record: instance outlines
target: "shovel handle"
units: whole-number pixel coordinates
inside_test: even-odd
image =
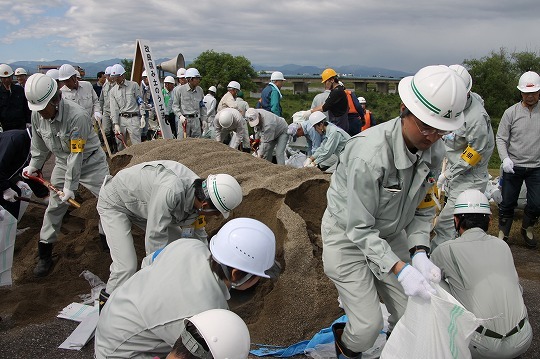
[[[32,176],[30,175],[26,172],[23,173],[23,176],[27,177],[27,178],[38,182],[42,184],[54,192],[59,196],[63,196],[64,194],[62,191],[57,188],[50,182],[44,179],[41,172],[39,170],[38,172],[38,176]],[[80,204],[73,199],[70,198],[67,202],[76,208],[80,208]]]

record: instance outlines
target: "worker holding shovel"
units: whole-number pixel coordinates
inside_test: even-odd
[[[50,182],[55,187],[62,189],[60,194],[51,191],[49,203],[45,213],[38,244],[39,262],[33,271],[36,276],[46,276],[52,268],[52,252],[53,244],[56,240],[64,216],[68,208],[67,202],[74,199],[76,191],[80,183],[97,197],[104,179],[109,172],[105,154],[100,146],[100,142],[92,126],[92,122],[87,113],[82,107],[71,101],[64,101],[55,80],[43,74],[38,73],[29,77],[25,88],[25,92],[29,108],[33,111],[31,116],[32,130],[31,153],[32,157],[28,166],[23,169],[23,177],[41,177],[38,170],[42,167],[51,152],[55,157],[55,163]],[[100,230],[101,241],[105,241],[104,236]]]

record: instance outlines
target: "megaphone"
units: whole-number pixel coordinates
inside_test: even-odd
[[[185,63],[183,55],[180,52],[176,57],[172,58],[169,60],[163,62],[157,66],[159,70],[160,69],[164,71],[169,72],[175,75],[175,77],[179,68],[185,67]]]

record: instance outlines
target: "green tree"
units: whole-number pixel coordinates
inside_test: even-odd
[[[240,83],[241,87],[244,92],[255,89],[255,85],[253,79],[257,77],[257,74],[253,68],[250,61],[243,56],[236,56],[226,53],[218,53],[212,50],[209,50],[202,53],[192,62],[190,66],[198,69],[202,76],[201,87],[205,90],[212,85],[216,86],[218,90],[218,98],[222,96],[226,91],[227,84],[231,81],[236,81]]]
[[[125,73],[125,78],[129,80],[130,78],[131,80],[131,73],[133,65],[133,59],[123,59],[122,61],[121,59],[121,64],[124,68],[126,72]]]

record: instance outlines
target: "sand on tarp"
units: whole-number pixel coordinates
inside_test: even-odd
[[[276,235],[277,245],[276,255],[284,270],[277,281],[263,280],[253,289],[245,292],[233,291],[230,305],[248,324],[253,343],[285,345],[309,338],[322,328],[327,326],[342,313],[337,304],[337,293],[333,285],[323,273],[321,254],[320,222],[326,205],[326,193],[329,183],[329,176],[314,168],[299,169],[275,164],[232,149],[215,141],[200,139],[156,140],[132,146],[111,158],[110,169],[112,174],[139,163],[157,160],[172,160],[182,163],[202,177],[212,174],[226,173],[235,177],[242,186],[244,200],[229,219],[240,217],[254,218],[268,225]],[[13,270],[14,286],[0,289],[0,316],[8,316],[12,328],[50,320],[65,306],[74,301],[79,301],[79,295],[89,293],[89,284],[78,274],[87,269],[106,281],[109,274],[110,256],[101,250],[97,226],[99,217],[96,210],[96,199],[81,187],[76,197],[82,204],[78,210],[71,207],[63,222],[58,242],[54,246],[54,269],[46,278],[36,278],[31,274],[37,260],[37,246],[44,208],[31,205],[18,228],[30,228],[17,238]],[[144,255],[144,232],[134,226],[134,235],[138,256]],[[207,231],[211,237],[225,221],[222,217],[208,218]]]

